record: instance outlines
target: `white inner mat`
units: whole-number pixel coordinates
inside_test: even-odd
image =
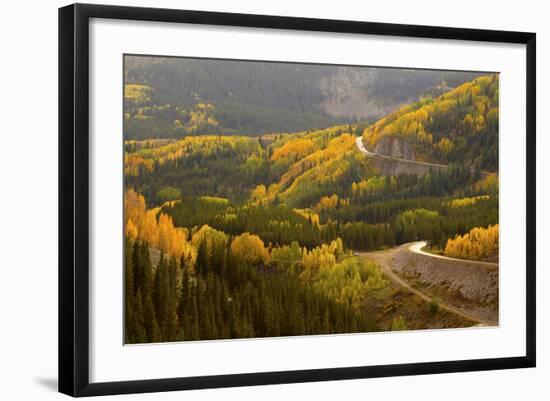
[[[321,368],[502,357],[525,355],[525,160],[525,45],[499,45],[484,43],[303,32],[108,20],[93,20],[90,29],[90,368],[90,381],[95,382]],[[191,342],[134,346],[123,346],[123,224],[122,213],[123,207],[122,62],[124,53],[265,60],[313,62],[317,63],[493,71],[500,71],[500,250],[500,327],[297,337]]]

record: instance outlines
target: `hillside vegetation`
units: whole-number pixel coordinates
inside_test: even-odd
[[[347,124],[290,133],[283,131],[263,138],[244,135],[193,135],[192,129],[178,139],[155,139],[156,132],[142,141],[125,141],[124,168],[125,184],[125,343],[359,332],[434,327],[463,327],[472,323],[449,313],[430,309],[389,281],[377,264],[358,256],[356,252],[378,250],[417,240],[425,240],[434,251],[460,257],[491,259],[498,253],[498,222],[499,198],[497,161],[490,158],[494,133],[492,96],[498,96],[498,77],[481,77],[433,100],[423,100],[386,117],[373,125]],[[395,136],[411,142],[418,157],[449,163],[448,168],[421,175],[409,173],[383,177],[372,161],[357,149],[356,134],[362,131],[371,148],[384,137]],[[143,107],[155,96],[155,80],[150,76],[146,84],[130,84],[126,91],[128,110]],[[203,125],[223,127],[209,103],[200,103],[188,120],[179,120],[184,131],[192,125],[203,134]],[[451,152],[437,153],[439,141],[452,141]],[[420,146],[418,131],[433,139]],[[475,121],[471,127],[466,122],[469,116]],[[463,140],[472,148],[463,148]]]
[[[125,56],[125,139],[170,138],[201,134],[246,135],[256,136],[274,132],[287,132],[321,128],[332,125],[374,119],[426,94],[440,94],[449,85],[454,86],[474,78],[476,73],[354,67],[302,64],[203,59]]]
[[[126,184],[143,195],[150,205],[159,205],[174,200],[179,202],[164,205],[162,210],[172,216],[176,225],[189,229],[206,224],[232,235],[250,232],[260,236],[268,244],[289,245],[294,241],[311,248],[341,237],[346,246],[353,249],[372,250],[421,238],[444,250],[448,238],[465,234],[471,229],[498,223],[498,178],[494,175],[483,176],[467,167],[451,165],[446,171],[434,171],[422,176],[411,174],[381,177],[371,161],[357,150],[352,126],[338,126],[322,130],[278,135],[270,145],[264,145],[255,138],[236,136],[206,136],[190,137],[162,146],[135,149],[125,155]]]
[[[458,235],[454,238],[448,240],[445,249],[445,253],[450,256],[459,258],[468,259],[492,261],[498,260],[499,246],[499,224],[491,225],[486,228],[474,228],[462,236]]]
[[[426,97],[395,112],[388,115],[366,128],[363,133],[363,140],[368,149],[375,150],[380,143],[390,138],[398,138],[412,146],[416,159],[446,163],[465,163],[476,168],[494,172],[498,171],[499,94],[499,76],[495,74],[476,78],[436,98]]]
[[[160,212],[158,222],[154,217],[158,210],[147,209],[144,197],[129,189],[125,197],[126,234],[125,253],[125,343],[137,343],[188,340],[299,335],[310,334],[363,332],[375,330],[372,317],[356,308],[368,292],[387,286],[376,264],[351,258],[344,254],[342,243],[339,239],[311,250],[303,249],[295,241],[290,247],[286,246],[267,249],[259,237],[248,233],[232,236],[205,225],[189,230],[175,227],[169,215]],[[150,246],[162,250],[157,266],[153,266],[150,254]]]

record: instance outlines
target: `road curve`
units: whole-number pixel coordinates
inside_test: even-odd
[[[425,244],[425,242],[421,242],[409,243],[383,251],[367,252],[359,253],[359,255],[365,258],[378,263],[386,277],[396,284],[404,288],[427,302],[436,301],[441,308],[473,322],[478,326],[491,326],[490,322],[484,321],[453,306],[439,300],[434,300],[433,297],[414,287],[392,270],[391,266],[391,262],[395,254],[404,248],[406,248],[412,252],[411,248],[418,244]],[[427,255],[436,257],[438,255],[427,254]]]
[[[358,136],[357,138],[356,136],[356,143],[359,150],[363,153],[369,156],[376,156],[378,155],[374,153],[367,150],[362,140],[362,136]]]
[[[481,261],[464,259],[454,258],[449,257],[430,253],[422,250],[428,243],[425,241],[420,241],[409,244],[409,250],[415,253],[427,256],[446,260],[457,261],[464,263],[469,263],[478,265],[482,265],[495,268],[498,268],[498,263],[492,262]]]

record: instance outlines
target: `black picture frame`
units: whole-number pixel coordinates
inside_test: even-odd
[[[165,391],[351,379],[534,367],[536,363],[536,329],[535,300],[536,262],[535,258],[536,230],[535,168],[536,124],[536,34],[532,33],[348,21],[257,15],[97,5],[77,4],[59,8],[59,391],[72,396],[84,396]],[[91,18],[168,22],[179,23],[344,33],[524,44],[526,48],[526,129],[527,171],[526,272],[526,355],[515,357],[404,364],[238,374],[95,383],[89,382],[89,193],[89,89],[89,23]]]

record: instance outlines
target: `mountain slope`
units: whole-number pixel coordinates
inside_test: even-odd
[[[377,118],[427,93],[439,93],[479,75],[475,73],[442,71],[410,70],[287,63],[239,61],[208,59],[174,58],[125,56],[126,108],[125,139],[142,139],[156,137],[178,137],[201,134],[259,135],[271,132],[289,132],[326,127],[337,124]],[[135,88],[145,88],[146,96],[136,96]]]
[[[363,130],[363,142],[370,151],[395,157],[424,160],[446,164],[451,163],[459,163],[494,172],[498,171],[499,93],[499,75],[486,75],[466,83],[436,98],[427,97],[388,115]]]
[[[328,216],[326,205],[335,204],[351,216],[366,203],[426,196],[452,196],[463,193],[468,196],[487,192],[475,188],[476,183],[486,175],[480,174],[481,170],[498,172],[498,75],[480,77],[434,99],[426,98],[404,107],[369,126],[363,131],[363,140],[366,146],[378,153],[386,153],[403,158],[427,160],[452,165],[448,168],[419,175],[412,171],[392,177],[383,177],[376,163],[359,151],[353,133],[360,129],[361,125],[341,125],[319,130],[269,135],[269,141],[254,137],[218,135],[188,136],[177,142],[146,147],[128,146],[125,158],[126,184],[137,189],[152,204],[160,202],[169,194],[179,193],[189,196],[211,195],[226,198],[238,203],[249,202],[259,205],[272,205],[283,204],[295,208],[316,208]],[[150,97],[150,91],[141,86],[135,86],[131,92],[134,103]]]

